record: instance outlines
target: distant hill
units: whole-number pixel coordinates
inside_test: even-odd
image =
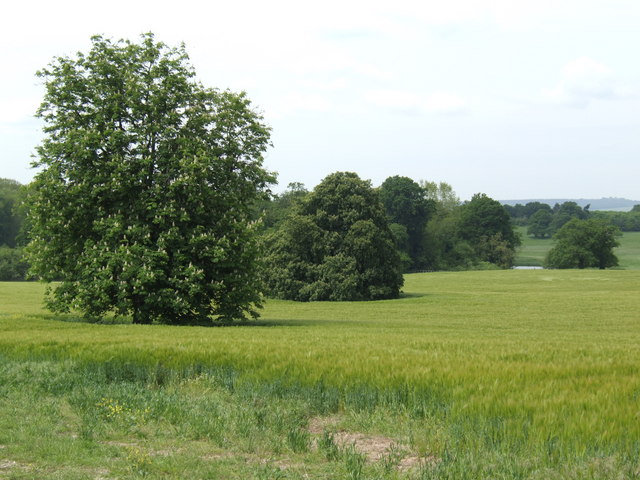
[[[561,204],[568,201],[572,201],[583,207],[590,205],[590,210],[593,211],[599,210],[618,211],[630,211],[634,205],[640,204],[640,200],[631,200],[623,198],[619,198],[609,197],[610,198],[590,199],[530,199],[508,200],[500,200],[501,203],[507,205],[512,205],[520,204],[524,205],[530,202],[535,202],[546,203],[553,207],[557,203]]]

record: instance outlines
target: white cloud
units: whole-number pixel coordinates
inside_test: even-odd
[[[434,92],[427,95],[407,91],[395,90],[376,90],[367,92],[366,91],[365,98],[371,104],[405,113],[415,114],[420,113],[448,114],[465,112],[467,106],[466,101],[461,97],[453,93],[444,91]]]
[[[301,82],[305,87],[315,90],[326,91],[337,91],[346,89],[350,86],[350,82],[344,77],[337,77],[326,81],[308,80]]]
[[[33,119],[36,111],[40,103],[39,99],[28,97],[11,97],[7,98],[0,98],[0,123],[6,124],[17,123]]]
[[[290,72],[298,77],[315,78],[319,75],[336,74],[343,76],[355,76],[366,79],[383,80],[390,79],[392,75],[373,64],[362,61],[343,46],[330,45],[314,39],[308,41],[302,46],[293,46],[286,57],[280,54],[274,63],[278,62],[282,69]]]
[[[432,25],[447,26],[488,21],[506,30],[526,30],[535,27],[544,27],[550,18],[569,18],[576,15],[577,9],[582,4],[575,0],[564,0],[560,2],[553,0],[449,0],[445,2],[438,0],[397,0],[393,2],[387,2],[387,8],[391,13],[404,12],[404,16],[419,19],[423,24]]]
[[[593,60],[588,57],[584,56],[567,63],[563,69],[560,81],[553,89],[543,91],[543,97],[550,101],[579,108],[586,108],[593,100],[613,100],[624,97],[626,94],[617,86],[613,72],[606,66]]]
[[[411,92],[395,90],[376,90],[374,91],[369,91],[365,93],[365,99],[374,105],[402,111],[414,111],[419,109],[420,101],[420,97],[416,94]]]
[[[435,113],[446,114],[461,113],[467,110],[467,106],[466,101],[458,95],[444,91],[431,93],[424,101],[424,107],[427,111]]]
[[[323,95],[315,93],[292,92],[277,100],[277,104],[268,109],[270,113],[273,117],[278,118],[301,112],[326,112],[335,109],[331,101]]]

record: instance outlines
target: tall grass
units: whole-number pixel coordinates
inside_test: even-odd
[[[75,316],[55,317],[43,312],[32,301],[41,295],[40,285],[0,284],[1,313],[0,320],[0,353],[13,361],[71,362],[75,371],[107,383],[130,382],[161,387],[205,374],[234,395],[305,403],[308,415],[345,414],[364,428],[375,428],[409,441],[416,450],[440,459],[421,474],[427,478],[481,478],[501,472],[502,478],[562,478],[566,473],[612,468],[611,479],[637,467],[640,454],[640,333],[639,312],[640,271],[549,271],[545,270],[416,274],[407,276],[404,298],[379,302],[305,303],[269,301],[260,322],[242,326],[214,328],[75,323]],[[283,434],[290,448],[304,450],[305,436],[293,426]],[[602,468],[592,466],[604,457],[608,460]],[[582,474],[570,478],[591,478]]]

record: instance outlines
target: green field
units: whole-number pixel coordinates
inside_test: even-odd
[[[544,239],[538,239],[526,234],[527,227],[519,227],[518,230],[522,239],[522,244],[516,255],[515,264],[519,266],[539,266],[543,265],[546,254],[553,245],[553,240],[548,238]],[[640,232],[626,232],[619,238],[620,246],[613,250],[619,260],[619,268],[630,269],[640,269]]]
[[[344,303],[305,303],[269,301],[259,322],[242,326],[215,328],[80,323],[75,316],[54,316],[40,310],[43,286],[31,283],[0,283],[0,478],[429,478],[615,479],[640,477],[640,270],[545,271],[539,270],[415,274],[406,276],[405,296],[399,300]]]
[[[636,269],[640,269],[640,232],[625,232],[619,240],[622,245],[614,250],[615,254],[618,256],[620,268]]]

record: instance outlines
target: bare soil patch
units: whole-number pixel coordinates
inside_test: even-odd
[[[340,418],[337,416],[329,416],[325,417],[315,417],[310,419],[308,425],[308,430],[310,434],[315,435],[321,435],[325,430],[330,431],[334,430],[339,422]]]
[[[0,471],[7,470],[9,471],[9,473],[13,470],[17,469],[22,470],[30,470],[31,467],[27,464],[23,464],[12,460],[6,459],[0,459]]]
[[[308,430],[312,435],[319,435],[327,431],[331,434],[336,445],[342,448],[354,447],[356,451],[365,456],[368,462],[375,463],[393,457],[397,462],[397,469],[405,471],[425,463],[431,463],[436,461],[435,456],[421,457],[414,453],[409,446],[401,443],[389,437],[378,435],[372,435],[336,429],[340,417],[332,416],[330,417],[315,417],[310,420]]]
[[[0,463],[0,470],[5,469],[10,469],[19,466],[19,464],[17,462],[9,460],[1,460]]]

